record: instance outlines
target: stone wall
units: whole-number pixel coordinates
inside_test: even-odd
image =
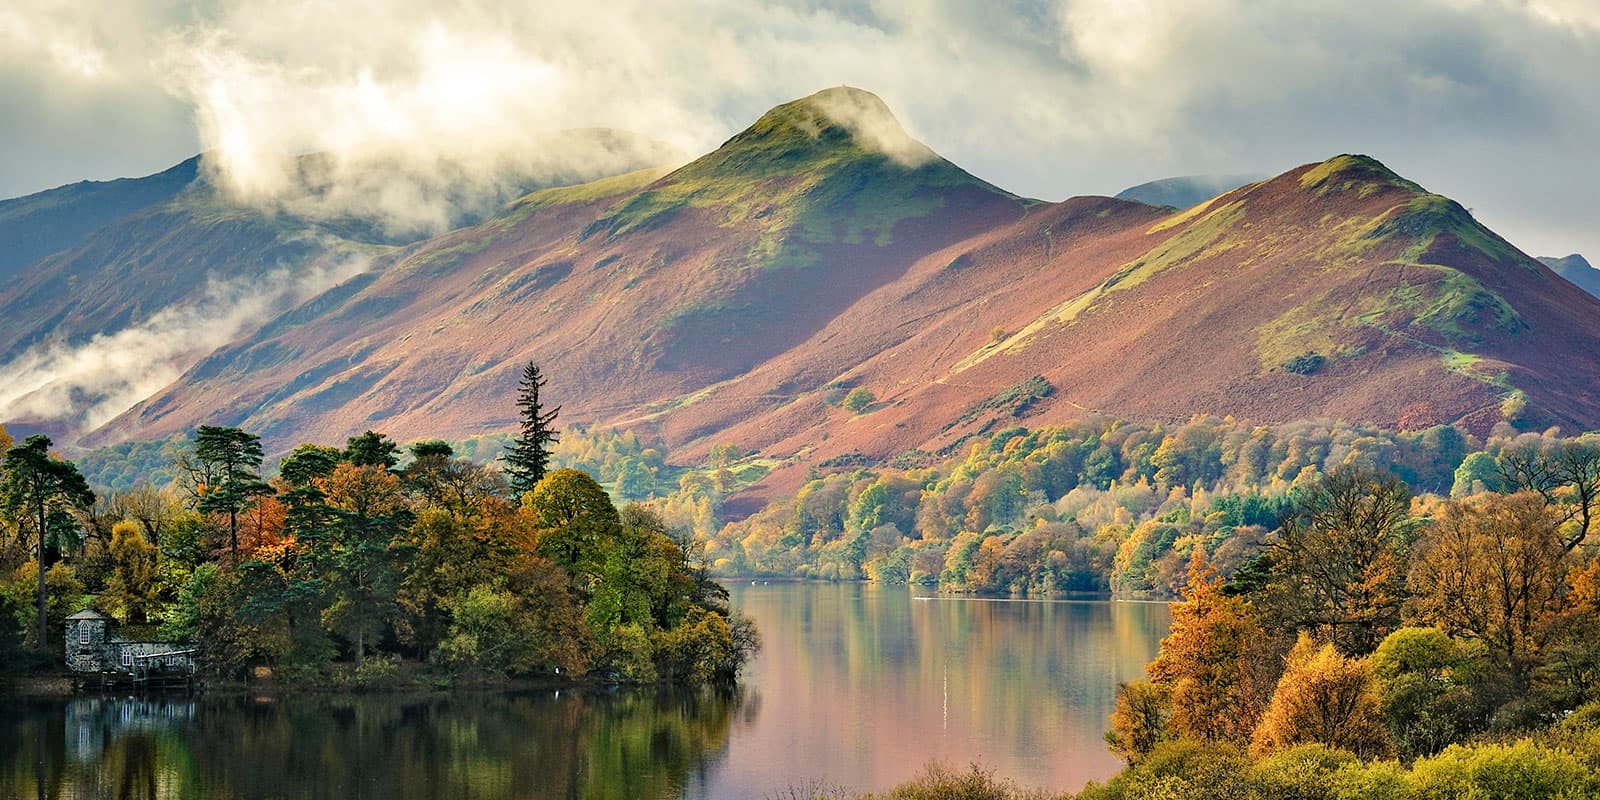
[[[74,671],[97,672],[110,667],[106,662],[107,626],[105,620],[93,619],[67,620],[65,628],[65,660],[68,667]]]

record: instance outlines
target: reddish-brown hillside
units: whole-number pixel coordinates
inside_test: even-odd
[[[1182,212],[1108,198],[1075,198],[1055,205],[1025,201],[977,180],[907,138],[875,96],[837,88],[775,109],[715,152],[669,174],[641,173],[531,195],[482,225],[434,239],[211,356],[171,387],[100,431],[100,441],[168,435],[204,422],[245,425],[278,450],[302,440],[334,441],[372,427],[401,439],[510,429],[513,388],[522,362],[540,362],[565,420],[649,429],[689,456],[717,441],[738,442],[787,462],[767,482],[781,489],[821,460],[856,452],[874,458],[943,447],[996,424],[1051,422],[1094,411],[1146,420],[1229,414],[1263,422],[1332,417],[1406,428],[1456,421],[1481,430],[1501,419],[1504,400],[1521,397],[1525,424],[1600,425],[1600,401],[1590,391],[1600,373],[1600,303],[1482,227],[1460,206],[1410,183],[1367,157],[1342,156],[1238,189]],[[857,414],[836,405],[847,389],[860,386],[877,399]]]

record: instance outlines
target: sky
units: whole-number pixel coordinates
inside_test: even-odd
[[[479,180],[541,145],[543,131],[599,126],[634,131],[690,154],[708,151],[774,105],[832,85],[849,84],[880,94],[914,137],[975,174],[1016,193],[1052,200],[1083,194],[1110,194],[1146,180],[1183,174],[1273,173],[1345,152],[1368,153],[1432,190],[1453,197],[1521,248],[1535,255],[1600,254],[1600,0],[865,0],[593,0],[586,2],[388,0],[329,3],[298,0],[10,0],[0,7],[0,196],[15,196],[74,181],[151,174],[202,150],[214,153],[228,184],[243,196],[269,197],[284,190],[284,163],[293,154],[321,151],[348,165],[395,164]]]

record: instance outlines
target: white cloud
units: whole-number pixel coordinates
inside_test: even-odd
[[[365,270],[366,260],[351,259],[326,267],[295,271],[281,269],[254,279],[210,283],[195,300],[168,307],[129,327],[74,345],[54,341],[30,349],[9,363],[0,364],[0,373],[8,377],[0,386],[0,419],[72,419],[80,422],[83,432],[98,427],[175,380],[201,357],[274,316]]]
[[[589,3],[220,0],[211,4],[134,0],[111,10],[24,0],[0,13],[0,31],[29,30],[27,46],[71,94],[70,81],[166,87],[195,120],[198,143],[225,154],[229,177],[248,197],[282,197],[290,176],[286,156],[314,151],[333,154],[341,181],[398,162],[414,173],[487,178],[524,167],[538,131],[598,125],[638,131],[689,152],[705,151],[776,103],[843,83],[883,95],[913,136],[1003,187],[1049,199],[1117,189],[1163,175],[1203,172],[1271,172],[1345,151],[1369,152],[1434,189],[1454,192],[1531,249],[1600,249],[1596,200],[1579,192],[1600,180],[1592,145],[1600,114],[1600,7],[1591,0],[1020,0],[1000,4],[975,0],[782,0],[757,4],[730,0],[599,0]],[[439,188],[413,179],[391,199],[367,189],[353,194],[394,212]],[[47,140],[12,158],[49,158]],[[0,121],[0,137],[27,123]],[[429,211],[406,223],[438,225]]]

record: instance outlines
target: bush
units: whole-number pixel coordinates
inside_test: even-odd
[[[1283,369],[1287,372],[1302,375],[1309,375],[1318,371],[1324,365],[1326,358],[1320,354],[1309,351],[1291,359],[1283,364]]]
[[[868,408],[876,399],[874,394],[865,387],[857,387],[847,394],[842,403],[843,407],[850,412],[859,414]]]
[[[869,795],[861,800],[1022,800],[1026,798],[1044,798],[1041,793],[1024,791],[1010,781],[996,778],[991,771],[984,770],[973,764],[966,772],[956,772],[940,764],[929,764],[921,775],[892,789],[884,795]]]
[[[1511,744],[1453,745],[1437,756],[1417,761],[1413,768],[1411,778],[1411,796],[1419,800],[1455,800],[1459,798],[1494,798],[1498,800],[1575,800],[1600,796],[1600,778],[1585,764],[1569,752],[1542,747],[1526,739]]]
[[[1343,766],[1328,777],[1329,795],[1334,800],[1405,800],[1408,796],[1408,786],[1407,772],[1399,763],[1392,761],[1362,762],[1356,761]]]
[[[1270,755],[1252,765],[1250,780],[1263,797],[1269,797],[1275,800],[1332,800],[1331,776],[1340,769],[1359,762],[1355,756],[1345,751],[1332,749],[1320,744],[1305,744]]]

